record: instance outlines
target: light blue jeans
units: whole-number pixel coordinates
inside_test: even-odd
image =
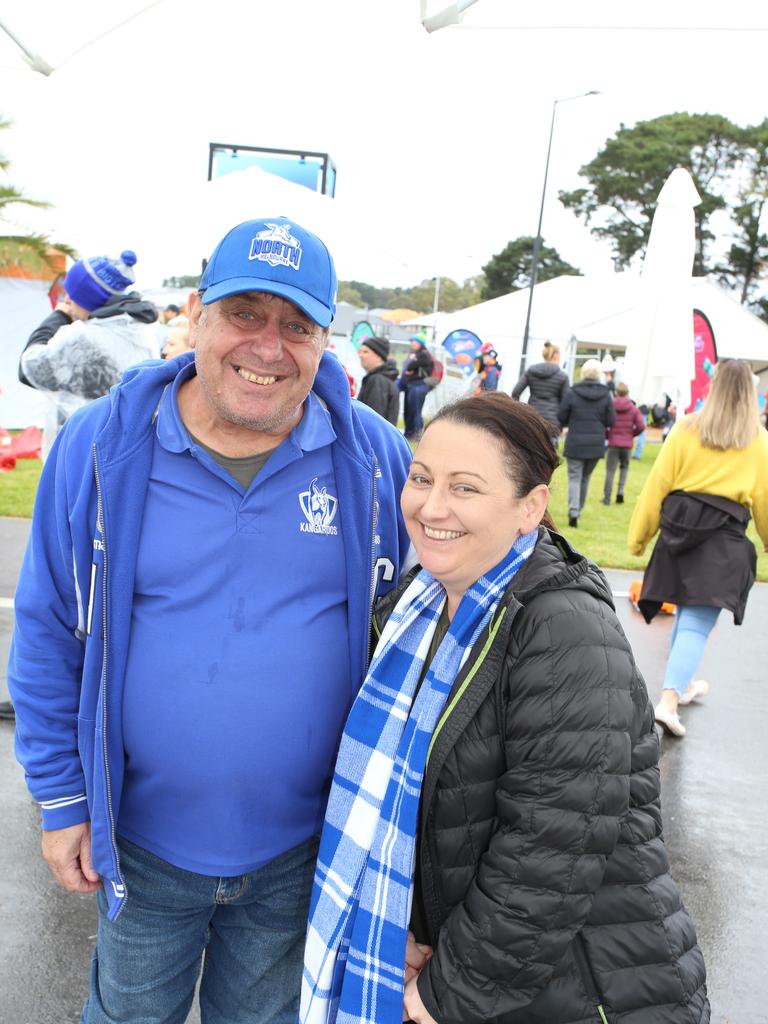
[[[707,639],[715,624],[721,610],[715,607],[691,605],[677,608],[670,649],[663,686],[666,689],[675,689],[682,697],[696,672],[702,658]]]
[[[211,877],[179,869],[124,839],[117,840],[129,897],[115,922],[108,922],[104,892],[98,892],[99,916],[97,943],[92,959],[90,992],[80,1024],[184,1024],[191,1006],[201,962],[200,1007],[202,1024],[293,1024],[297,1018],[307,918],[318,843],[314,838],[253,872],[237,877]]]

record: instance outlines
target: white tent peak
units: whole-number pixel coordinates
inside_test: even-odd
[[[657,200],[658,205],[671,205],[693,207],[699,205],[702,201],[689,171],[683,167],[677,167],[669,176],[662,187]]]

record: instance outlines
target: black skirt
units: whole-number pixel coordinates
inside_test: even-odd
[[[744,506],[727,498],[696,492],[672,491],[662,504],[660,534],[645,572],[638,606],[647,622],[651,621],[665,601],[681,606],[700,605],[723,608],[732,612],[736,626],[742,623],[748,595],[755,579],[757,559],[754,544],[745,536],[750,514]]]

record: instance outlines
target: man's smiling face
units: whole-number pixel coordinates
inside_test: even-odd
[[[190,314],[191,340],[194,344],[197,376],[203,398],[214,422],[231,431],[231,425],[260,433],[284,436],[301,420],[302,405],[312,387],[328,333],[290,302],[276,295],[260,292],[249,292],[228,297],[204,306],[197,296]]]

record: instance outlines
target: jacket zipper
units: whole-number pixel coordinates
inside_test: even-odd
[[[584,942],[580,932],[576,937],[573,944],[574,955],[581,977],[589,998],[594,1001],[599,1019],[602,1024],[610,1024],[606,1015],[599,995],[592,970],[584,946]]]
[[[103,676],[103,748],[108,809],[110,825],[110,835],[119,883],[124,887],[125,881],[120,871],[119,857],[115,837],[116,833],[111,792],[111,782],[108,758],[107,731],[107,549],[102,496],[97,459],[96,444],[92,448],[93,454],[94,473],[97,496],[97,523],[102,536],[103,554],[102,593]],[[127,898],[126,892],[123,899]],[[118,915],[122,909],[121,905]]]
[[[443,711],[432,736],[427,754],[427,765],[438,736],[448,718],[463,695],[487,656],[508,608],[504,607],[500,611],[495,621],[489,624],[489,633],[485,643],[476,661],[472,666],[463,682],[450,702]]]

